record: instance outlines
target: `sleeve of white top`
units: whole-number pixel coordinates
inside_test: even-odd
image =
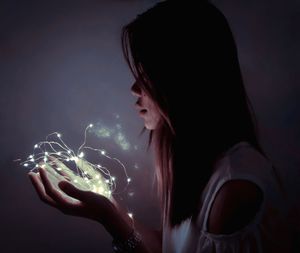
[[[265,207],[265,202],[264,200],[261,206],[255,217],[248,225],[241,229],[231,234],[214,234],[210,233],[204,229],[201,231],[200,238],[198,238],[197,248],[196,253],[259,253],[263,252],[262,248],[262,244],[261,240],[262,236],[261,222],[263,211]],[[231,177],[223,180],[218,184],[217,191],[226,182],[233,179],[246,179],[250,181],[254,182],[262,188],[262,184],[255,180],[251,180],[251,177],[247,176],[240,176],[236,178]],[[207,223],[207,216],[204,222]],[[211,205],[210,203],[209,208],[210,210]],[[216,194],[214,194],[213,197],[214,198]]]
[[[262,253],[261,232],[260,226],[254,222],[250,224],[242,230],[232,234],[227,235],[217,234],[213,234],[203,231],[202,232],[198,241],[196,253]]]

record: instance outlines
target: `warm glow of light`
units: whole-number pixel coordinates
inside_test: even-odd
[[[123,163],[119,159],[112,157],[103,149],[97,149],[86,145],[87,129],[94,128],[94,124],[89,124],[85,131],[83,144],[78,148],[77,152],[69,148],[62,139],[62,134],[57,132],[48,135],[45,141],[42,141],[34,145],[34,150],[33,154],[29,155],[27,160],[21,163],[24,167],[29,167],[33,171],[37,171],[38,167],[44,168],[48,172],[49,178],[52,182],[54,186],[58,187],[57,185],[59,181],[67,180],[74,183],[76,187],[82,190],[95,192],[104,196],[110,199],[116,188],[116,177],[111,175],[110,171],[106,167],[101,165],[99,161],[95,165],[85,159],[87,152],[96,152],[97,156],[101,154],[104,157],[98,156],[102,159],[108,159],[116,162],[123,171],[126,177],[125,180],[128,186],[132,179],[128,177],[126,169]],[[117,144],[117,140],[121,146],[121,141],[125,145],[126,140],[124,136],[120,134],[118,134],[115,140]],[[58,137],[53,139],[52,137]]]

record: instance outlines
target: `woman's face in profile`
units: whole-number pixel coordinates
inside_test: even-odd
[[[140,88],[137,82],[135,82],[132,86],[131,88],[132,94],[138,98],[137,103],[136,101],[135,106],[138,111],[140,116],[144,119],[144,123],[145,127],[149,130],[153,130],[156,129],[161,117],[161,116],[157,107],[150,97]]]

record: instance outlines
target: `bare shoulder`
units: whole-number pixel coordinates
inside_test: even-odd
[[[209,214],[208,223],[208,232],[216,234],[230,234],[235,232],[241,229],[249,224],[253,220],[260,208],[263,200],[263,192],[256,184],[251,182],[247,180],[230,180],[224,184],[218,192],[213,203]]]

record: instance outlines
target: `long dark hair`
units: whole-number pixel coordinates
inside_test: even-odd
[[[140,87],[155,102],[161,113],[163,119],[157,129],[150,132],[150,141],[154,146],[156,156],[156,175],[163,211],[163,219],[171,228],[177,225],[187,218],[196,216],[199,210],[199,203],[202,192],[212,174],[214,164],[230,147],[239,142],[244,141],[250,144],[265,156],[258,141],[256,121],[255,115],[244,86],[239,64],[236,45],[232,33],[224,15],[214,6],[207,1],[181,1],[163,1],[139,16],[132,22],[123,28],[122,38],[123,52],[132,72]]]

